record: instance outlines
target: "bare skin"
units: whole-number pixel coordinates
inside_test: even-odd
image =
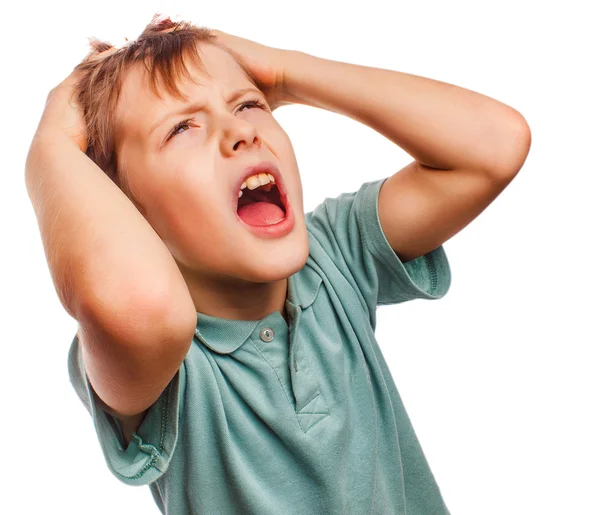
[[[189,100],[182,102],[165,96],[164,102],[152,95],[141,67],[132,70],[126,78],[117,109],[117,151],[132,190],[146,211],[146,218],[174,257],[189,289],[197,311],[216,317],[238,320],[258,320],[277,310],[285,317],[285,301],[287,293],[287,278],[304,266],[308,255],[308,237],[303,216],[302,185],[292,144],[269,108],[240,107],[244,101],[258,99],[266,102],[263,93],[251,83],[233,57],[220,48],[205,44],[202,48],[202,60],[210,77],[199,70],[194,70],[194,78],[199,84],[188,82],[182,90]],[[267,160],[279,166],[297,222],[291,233],[275,240],[261,239],[251,234],[240,222],[231,206],[232,190],[243,168]],[[188,115],[171,118],[148,135],[150,128],[172,111],[195,102],[205,106],[204,110]],[[226,100],[231,90],[254,88],[228,104]],[[194,118],[163,144],[171,130],[182,119]]]

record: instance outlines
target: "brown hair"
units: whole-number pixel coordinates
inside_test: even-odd
[[[162,98],[159,91],[159,81],[169,94],[181,100],[185,99],[178,88],[183,77],[193,80],[186,65],[186,59],[191,60],[199,69],[204,70],[198,51],[198,43],[209,43],[230,51],[215,41],[216,38],[207,27],[199,27],[187,21],[175,22],[156,13],[138,38],[117,49],[112,44],[90,37],[91,52],[74,68],[81,73],[81,78],[75,88],[76,97],[82,109],[88,141],[87,155],[132,199],[139,209],[141,208],[128,186],[126,178],[117,161],[115,145],[115,112],[125,74],[137,63],[143,63],[149,74],[152,91],[157,97]],[[254,82],[247,69],[238,61],[248,77]],[[98,55],[110,49],[116,49],[103,56]]]

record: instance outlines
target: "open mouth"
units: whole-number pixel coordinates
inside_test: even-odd
[[[279,207],[285,214],[285,206],[283,202],[278,188],[276,184],[270,183],[252,190],[247,187],[242,190],[243,194],[238,200],[238,212],[244,206],[258,202],[265,202],[273,204]]]
[[[246,223],[250,225],[271,225],[277,223],[286,218],[286,207],[278,188],[276,184],[272,183],[268,183],[257,188],[251,189],[247,187],[242,190],[242,195],[238,200],[237,214]]]

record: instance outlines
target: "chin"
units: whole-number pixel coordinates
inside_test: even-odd
[[[272,253],[276,255],[265,256],[259,266],[253,266],[246,272],[247,279],[253,282],[276,282],[287,278],[302,269],[308,258],[309,253],[308,234],[305,229],[305,234],[303,238],[297,238],[293,244],[282,244]]]

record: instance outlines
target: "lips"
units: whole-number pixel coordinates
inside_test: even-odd
[[[261,173],[269,173],[274,177],[276,186],[277,187],[283,204],[287,214],[289,211],[289,206],[287,192],[284,185],[281,173],[276,165],[268,161],[264,161],[259,164],[247,167],[241,172],[232,195],[233,198],[232,203],[234,212],[237,212],[239,198],[238,197],[241,185],[249,177]]]

